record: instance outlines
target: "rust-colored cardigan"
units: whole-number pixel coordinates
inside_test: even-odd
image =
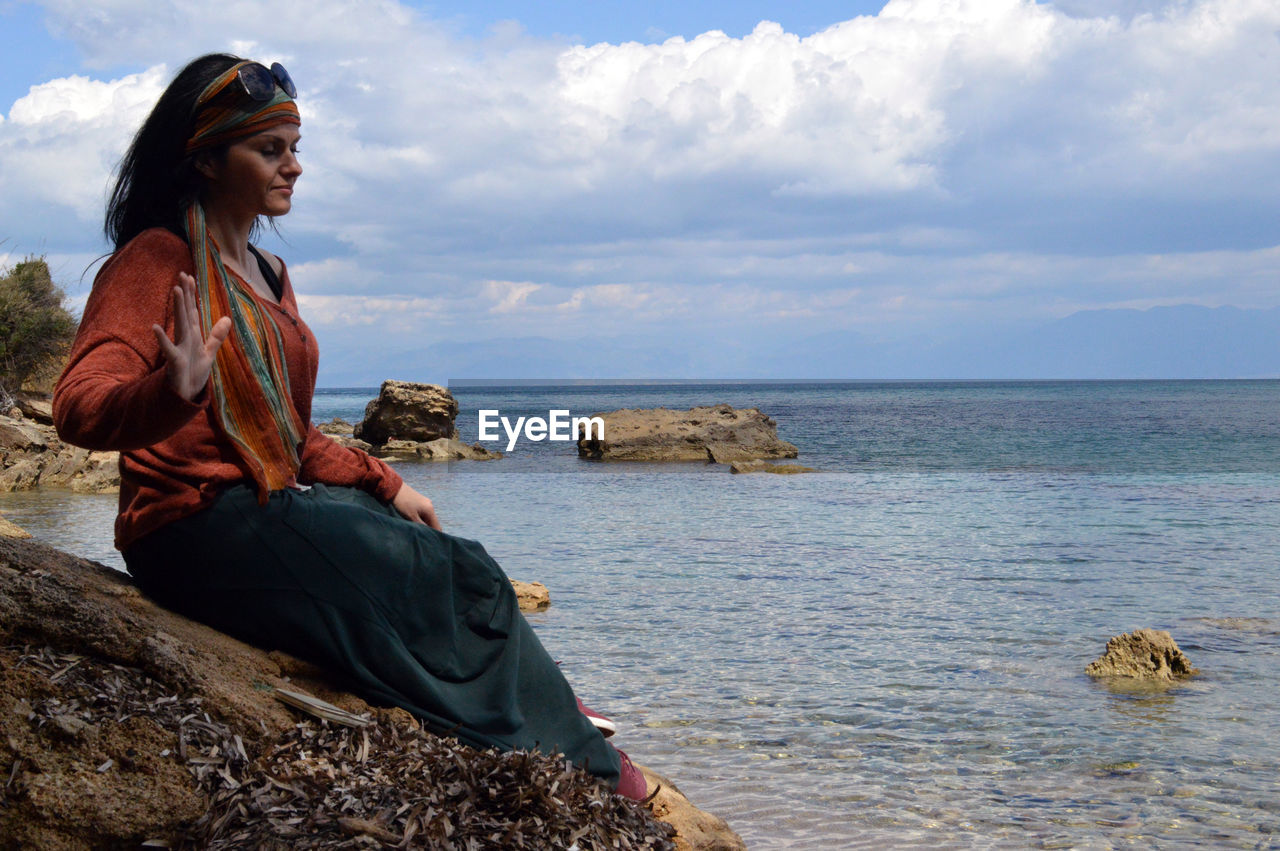
[[[122,551],[145,534],[207,506],[221,490],[233,484],[254,481],[235,450],[216,425],[207,389],[195,404],[182,399],[167,384],[163,355],[150,325],[157,323],[173,338],[172,290],[180,270],[192,274],[192,261],[186,241],[165,229],[155,228],[143,232],[113,255],[99,272],[86,305],[69,361],[54,392],[53,411],[58,434],[67,442],[90,449],[120,449],[121,492],[115,530],[115,546]],[[393,499],[403,480],[383,462],[339,445],[310,425],[301,452],[299,482],[355,486],[387,502]],[[262,300],[280,327],[293,403],[303,423],[309,423],[319,351],[313,335],[300,317],[286,270],[281,276],[284,291],[279,305]]]

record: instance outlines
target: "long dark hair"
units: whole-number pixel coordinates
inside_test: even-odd
[[[145,229],[163,226],[179,234],[183,232],[182,216],[186,208],[196,199],[201,187],[201,177],[195,167],[194,156],[185,153],[185,145],[193,130],[196,100],[210,82],[242,59],[228,54],[209,54],[193,60],[182,69],[168,86],[139,130],[118,168],[116,182],[108,202],[104,228],[107,237],[117,251]],[[226,152],[212,150],[213,157]]]

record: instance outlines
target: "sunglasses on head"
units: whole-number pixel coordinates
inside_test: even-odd
[[[297,98],[297,89],[287,70],[278,62],[272,64],[269,69],[260,63],[252,62],[243,65],[236,73],[246,95],[255,101],[269,101],[275,96],[275,88],[277,84],[291,98]]]

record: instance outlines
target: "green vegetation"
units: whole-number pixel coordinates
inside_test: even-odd
[[[76,332],[77,320],[62,306],[66,295],[53,283],[47,263],[41,258],[28,258],[8,270],[0,270],[0,401],[19,391],[29,380],[43,378],[58,368]]]

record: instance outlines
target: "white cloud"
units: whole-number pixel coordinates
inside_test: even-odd
[[[1073,178],[1139,180],[1243,151],[1272,151],[1280,141],[1280,100],[1266,72],[1280,56],[1280,8],[1266,0],[1225,0],[1176,4],[1162,15],[1082,20],[1025,0],[892,0],[877,17],[859,17],[802,39],[767,21],[739,40],[717,32],[660,43],[559,47],[530,40],[478,46],[451,41],[434,25],[395,3],[286,2],[271,15],[290,26],[266,26],[247,42],[237,22],[256,5],[240,2],[218,7],[182,1],[162,13],[136,0],[88,4],[53,0],[54,21],[96,62],[162,54],[173,68],[199,45],[224,44],[297,64],[315,201],[380,213],[382,219],[408,218],[415,200],[488,213],[505,203],[519,216],[568,199],[590,206],[604,193],[635,191],[663,196],[723,180],[780,194],[853,196],[921,190],[970,191],[961,169],[946,168],[958,149],[987,166],[986,150],[1015,153],[1006,165],[1069,192]],[[40,114],[47,120],[60,93],[81,122],[122,113],[110,103],[126,81],[102,83],[72,78],[41,92]]]
[[[528,333],[676,322],[806,320],[833,327],[936,323],[983,312],[1034,318],[1075,306],[1129,303],[1174,295],[1203,303],[1266,304],[1260,276],[1279,237],[1273,188],[1280,177],[1280,90],[1272,84],[1280,55],[1280,7],[1271,0],[1130,0],[1107,5],[1087,0],[892,0],[878,16],[854,18],[802,39],[767,21],[741,39],[714,32],[652,44],[562,46],[505,30],[488,41],[462,41],[394,1],[282,0],[264,17],[260,4],[101,2],[45,2],[56,29],[75,41],[94,68],[145,59],[149,70],[108,80],[74,76],[40,83],[0,121],[0,232],[18,249],[44,238],[79,252],[93,250],[109,170],[170,73],[210,44],[287,64],[301,88],[304,175],[285,229],[291,274],[318,326],[367,325],[388,333]]]
[[[528,282],[489,281],[484,284],[484,296],[496,302],[488,309],[490,313],[496,314],[517,312],[526,304],[528,297],[542,289],[541,285]]]
[[[100,221],[108,176],[132,136],[163,89],[166,73],[163,65],[107,82],[76,75],[32,86],[28,94],[13,103],[6,122],[0,126],[0,196],[5,197],[6,226],[46,207],[61,212],[69,209],[81,223]]]

